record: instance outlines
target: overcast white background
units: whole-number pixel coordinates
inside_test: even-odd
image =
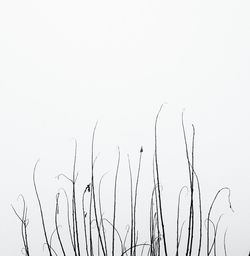
[[[250,250],[250,165],[249,161],[250,147],[250,92],[249,88],[250,76],[250,4],[248,0],[176,1],[170,0],[134,1],[64,1],[48,0],[38,1],[19,1],[13,0],[0,2],[0,199],[1,203],[0,250],[3,255],[19,255],[21,246],[19,223],[11,208],[10,203],[21,209],[20,203],[15,199],[23,192],[29,207],[30,231],[30,246],[35,255],[42,255],[42,230],[39,224],[39,214],[32,184],[32,171],[35,161],[40,158],[39,170],[37,174],[38,185],[45,208],[48,221],[53,214],[54,195],[60,186],[68,186],[64,181],[58,182],[54,178],[59,172],[71,173],[74,145],[73,138],[77,138],[79,147],[78,164],[80,188],[89,183],[90,151],[91,134],[96,120],[99,120],[96,139],[96,153],[101,152],[97,170],[98,177],[106,171],[110,171],[104,182],[111,192],[117,154],[117,146],[120,146],[122,154],[120,188],[118,192],[121,202],[126,202],[128,195],[124,181],[128,175],[126,154],[130,153],[134,168],[137,164],[140,145],[144,146],[141,187],[140,199],[147,202],[152,188],[151,166],[153,150],[153,126],[155,116],[161,104],[166,102],[159,120],[160,167],[164,194],[164,206],[167,212],[166,223],[169,227],[168,238],[172,240],[178,191],[182,185],[189,184],[181,126],[181,111],[186,108],[185,118],[189,136],[191,138],[190,124],[194,123],[196,127],[196,170],[199,175],[204,199],[204,214],[217,189],[228,185],[232,190],[232,202],[236,213],[230,212],[225,201],[227,197],[226,193],[222,194],[218,203],[219,211],[214,215],[215,221],[221,211],[225,213],[221,228],[220,239],[228,226],[228,255],[247,255]],[[149,205],[145,202],[139,206],[138,212],[148,210]],[[127,219],[121,215],[120,226],[124,231]],[[117,207],[129,208],[124,203]],[[52,224],[48,230],[54,230]],[[174,245],[169,250],[174,252]]]

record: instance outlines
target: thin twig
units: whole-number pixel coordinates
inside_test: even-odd
[[[41,219],[43,230],[44,235],[47,247],[49,254],[49,256],[52,256],[52,251],[49,245],[49,244],[46,228],[44,218],[42,207],[38,192],[36,184],[35,176],[36,170],[39,160],[38,159],[34,167],[33,172],[33,183],[37,199],[39,206]]]
[[[118,173],[120,162],[120,150],[118,146],[118,157],[116,171],[115,175],[114,190],[113,207],[113,219],[112,228],[113,226],[112,235],[112,256],[114,256],[115,237],[115,229],[116,213],[116,202],[117,204],[116,200],[117,188],[117,183]]]
[[[160,189],[158,185],[158,197],[159,209],[161,224],[163,239],[164,248],[165,256],[169,255],[168,254],[167,251],[167,247],[165,231],[163,216],[162,204],[161,195]],[[155,121],[155,160],[156,174],[157,182],[159,185],[160,181],[159,173],[158,158],[157,139],[157,128],[158,118],[160,113],[163,106],[162,104],[157,114]]]

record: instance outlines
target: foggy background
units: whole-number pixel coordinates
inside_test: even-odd
[[[99,121],[96,134],[95,153],[100,153],[96,168],[96,183],[104,172],[110,171],[103,181],[103,206],[106,216],[111,217],[110,203],[117,157],[117,145],[121,151],[121,163],[118,181],[118,226],[124,236],[129,217],[124,212],[129,211],[129,198],[127,154],[130,154],[134,177],[136,173],[140,147],[144,148],[138,199],[138,215],[143,214],[137,228],[142,230],[141,241],[149,239],[144,234],[149,226],[145,214],[149,209],[149,198],[152,188],[152,167],[154,124],[156,114],[161,104],[166,102],[159,119],[159,159],[161,183],[163,187],[163,204],[168,238],[170,242],[170,253],[174,253],[175,225],[178,191],[184,185],[188,185],[188,173],[181,127],[181,112],[185,108],[185,119],[189,142],[191,142],[191,123],[196,126],[196,171],[200,178],[205,216],[209,205],[218,189],[228,185],[231,189],[234,214],[228,208],[226,191],[222,193],[217,203],[212,218],[216,221],[220,213],[224,213],[218,237],[218,251],[222,251],[223,232],[228,226],[227,241],[229,255],[247,255],[250,250],[249,240],[250,234],[250,165],[249,161],[250,131],[249,71],[250,65],[250,4],[248,0],[220,1],[161,1],[157,0],[147,1],[64,1],[51,0],[35,1],[13,1],[0,2],[0,199],[1,203],[0,250],[5,255],[20,255],[21,243],[20,224],[10,207],[12,203],[20,213],[21,205],[17,198],[20,193],[24,195],[28,208],[30,248],[33,255],[42,255],[42,245],[44,241],[41,228],[38,207],[32,182],[32,172],[36,159],[40,159],[37,171],[37,183],[44,209],[49,232],[53,232],[53,220],[55,196],[59,187],[69,189],[69,185],[64,179],[57,181],[54,177],[60,173],[71,174],[74,150],[74,138],[78,141],[77,169],[79,173],[78,188],[80,194],[90,181],[90,155],[91,137],[95,122]],[[182,220],[186,219],[188,197],[183,196]]]

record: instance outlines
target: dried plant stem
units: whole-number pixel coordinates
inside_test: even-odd
[[[74,251],[75,251],[74,249],[73,236],[71,227],[70,218],[69,202],[68,196],[67,193],[64,188],[61,188],[61,190],[63,190],[66,200],[67,210],[67,219],[68,227],[70,238],[71,244]]]
[[[224,233],[223,241],[224,251],[224,255],[227,256],[227,251],[226,242],[227,228]]]
[[[161,186],[160,185],[159,183],[156,183],[155,170],[155,159],[153,155],[153,180],[155,191],[155,206],[156,204],[155,210],[156,226],[155,224],[157,231],[157,237],[156,241],[157,245],[157,249],[153,249],[156,251],[157,251],[157,255],[160,256],[160,230],[159,215],[158,198],[157,190],[158,192],[157,186]]]
[[[49,245],[49,244],[46,228],[44,218],[42,206],[39,196],[36,184],[35,176],[36,170],[39,160],[38,160],[35,165],[33,171],[33,183],[37,199],[39,206],[40,213],[42,225],[44,235],[46,243],[47,248],[48,250],[49,256],[52,256],[52,251]]]
[[[177,213],[176,226],[176,256],[179,256],[179,246],[180,240],[179,227],[180,211],[180,203],[181,195],[184,189],[188,190],[189,189],[185,186],[183,186],[180,191],[178,197]]]
[[[56,197],[56,201],[55,216],[55,226],[58,239],[63,255],[66,256],[66,255],[62,241],[60,235],[58,228],[58,221],[57,217],[59,213],[59,199],[60,193],[57,193]]]
[[[121,248],[121,253],[123,253],[124,249],[124,243],[123,242],[120,234],[116,227],[113,226],[113,225],[108,219],[104,218],[102,219],[109,224],[112,228],[112,230],[114,230],[118,237],[120,242]]]
[[[77,255],[80,256],[80,251],[79,236],[78,229],[77,212],[76,195],[75,190],[75,186],[77,178],[76,171],[76,167],[77,149],[77,142],[75,139],[75,149],[73,167],[72,185],[72,212],[74,236],[74,244],[76,244],[77,250]],[[75,251],[76,253],[76,250]]]
[[[102,252],[104,256],[106,255],[104,246],[103,242],[99,225],[98,220],[97,213],[96,200],[95,195],[94,178],[94,143],[95,135],[97,124],[96,122],[94,129],[92,137],[91,150],[91,190],[93,202],[94,211],[96,223],[98,234],[99,239],[100,241]]]
[[[133,186],[132,173],[130,160],[129,155],[127,156],[128,158],[129,171],[130,177],[130,212],[131,218],[130,223],[131,221],[130,228],[130,256],[134,255],[133,254],[134,238],[133,234],[134,226],[134,222],[133,205]]]
[[[158,186],[157,185],[158,190],[158,194],[159,212],[162,232],[164,249],[165,256],[167,256],[168,255],[167,250],[167,245],[165,231],[163,216],[162,203],[160,187]],[[160,184],[159,170],[158,159],[157,134],[157,128],[158,118],[160,113],[163,106],[162,104],[157,114],[155,121],[155,153],[154,151],[155,162],[156,174],[157,184]]]
[[[192,154],[191,167],[191,171],[192,169],[191,176],[191,182],[190,186],[191,190],[191,202],[190,206],[191,220],[191,224],[190,241],[189,256],[193,255],[192,254],[193,243],[194,227],[194,217],[195,219],[194,212],[194,159],[195,135],[195,128],[193,124],[192,126],[192,149],[191,156]]]
[[[95,255],[93,253],[93,245],[92,230],[91,223],[92,225],[92,207],[93,199],[92,186],[92,182],[91,184],[90,194],[89,209],[89,242],[90,256],[91,256]]]
[[[101,184],[104,177],[107,173],[107,172],[103,174],[99,182],[98,191],[98,196],[99,206],[99,210],[100,216],[104,215],[103,214],[102,211],[101,196]],[[103,216],[102,218],[101,216],[100,223],[100,225],[102,230],[104,242],[106,256],[108,254],[107,249],[107,242],[105,230],[103,222]]]
[[[189,211],[188,230],[188,234],[187,241],[186,252],[185,254],[186,256],[191,255],[192,247],[192,242],[193,222],[194,215],[193,198],[193,190],[194,186],[193,179],[193,169],[192,164],[190,161],[188,146],[185,127],[184,122],[184,112],[182,112],[182,127],[184,139],[186,155],[186,157],[188,165],[189,174],[190,190],[190,202]],[[193,145],[194,147],[194,128],[193,130],[193,140],[192,147]],[[193,153],[192,155],[192,162],[193,160]],[[192,148],[192,152],[193,150],[193,146]]]
[[[151,245],[147,243],[137,244],[132,247],[149,246],[150,247]],[[127,253],[128,251],[131,250],[131,248],[129,248],[126,250],[120,255],[122,256]],[[133,248],[132,249],[133,249]]]
[[[111,250],[112,256],[114,256],[115,239],[115,231],[116,211],[117,195],[117,181],[119,168],[120,162],[120,150],[118,146],[118,157],[116,170],[115,177],[114,188],[113,205],[113,217],[112,228],[113,226],[112,233],[112,252]]]
[[[84,230],[85,246],[87,256],[89,256],[88,244],[87,229],[86,218],[87,212],[85,210],[84,198],[87,191],[90,192],[90,185],[87,185],[83,193],[82,198],[82,204],[83,220]]]
[[[141,164],[143,149],[141,146],[140,153],[139,162],[137,174],[135,190],[134,198],[133,215],[134,215],[133,218],[134,222],[133,229],[133,240],[136,241],[136,210],[137,202],[138,188],[140,173],[141,168]],[[133,255],[136,256],[136,247],[134,247],[134,251]]]
[[[217,254],[216,247],[216,240],[218,231],[218,227],[220,222],[223,215],[224,214],[221,214],[216,224],[215,231],[214,240],[213,244],[214,252],[214,256],[218,255]]]
[[[230,188],[226,187],[224,187],[220,189],[216,194],[210,206],[207,217],[207,256],[209,256],[210,252],[210,250],[209,245],[210,247],[209,240],[209,224],[211,212],[213,208],[215,202],[219,194],[224,190],[228,190],[228,200],[230,209],[233,211],[230,199],[230,196],[231,192]]]
[[[21,223],[21,234],[24,247],[25,255],[28,256],[30,255],[29,251],[29,247],[27,233],[27,226],[29,222],[28,223],[27,214],[27,209],[24,197],[22,196],[24,195],[20,195],[18,198],[19,200],[20,196],[22,198],[23,206],[22,216],[20,216],[12,205],[11,206],[14,212],[20,221]]]
[[[198,176],[194,170],[193,169],[193,173],[196,179],[197,186],[198,190],[199,204],[199,238],[198,251],[197,255],[200,256],[201,251],[202,239],[202,206],[201,193],[200,184]]]

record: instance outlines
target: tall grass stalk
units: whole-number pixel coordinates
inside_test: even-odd
[[[112,256],[114,256],[115,238],[115,231],[116,211],[117,195],[117,181],[119,168],[120,162],[120,150],[118,147],[118,155],[117,166],[115,175],[114,190],[113,207],[113,217],[112,228],[113,226],[112,233]]]
[[[96,123],[93,132],[92,136],[91,151],[91,191],[93,203],[95,217],[96,225],[98,233],[98,237],[101,245],[102,252],[104,256],[106,255],[104,246],[103,241],[100,230],[100,225],[99,227],[97,212],[96,199],[95,195],[94,178],[94,162],[95,164],[94,157],[94,146],[95,134],[97,126],[97,121]],[[91,229],[91,223],[90,225],[90,231]],[[91,205],[90,207],[90,212],[91,210]],[[92,241],[91,242],[92,244]]]
[[[167,250],[167,245],[165,231],[163,215],[162,203],[160,187],[159,185],[157,186],[158,190],[158,197],[159,211],[161,226],[162,233],[163,239],[164,250],[165,256],[167,256],[168,255]],[[155,131],[154,135],[155,141],[155,150],[154,154],[156,173],[157,184],[160,184],[159,168],[158,161],[158,152],[157,135],[157,127],[159,115],[162,109],[163,105],[162,104],[157,114],[155,121]]]
[[[36,175],[36,169],[39,162],[39,160],[38,159],[34,167],[33,172],[33,183],[37,199],[39,206],[40,213],[42,225],[44,235],[46,243],[46,246],[48,250],[49,256],[52,256],[52,251],[50,245],[49,247],[49,242],[46,228],[45,223],[43,211],[41,202],[38,192],[36,184],[36,178],[35,173]]]
[[[133,215],[133,221],[134,219],[133,228],[133,241],[136,241],[136,212],[137,202],[138,188],[140,173],[141,167],[141,163],[143,151],[143,149],[141,146],[140,152],[138,168],[136,181],[134,197]],[[135,245],[134,247],[134,251],[133,255],[136,256],[136,247]],[[134,244],[136,245],[136,243]]]
[[[11,204],[11,206],[14,212],[20,221],[21,223],[21,232],[22,240],[24,248],[25,255],[28,256],[30,255],[29,248],[28,238],[27,231],[27,227],[29,223],[28,219],[27,218],[27,213],[28,209],[26,205],[25,199],[24,199],[23,195],[19,195],[18,199],[21,198],[22,200],[23,206],[22,215],[19,215],[16,210]]]
[[[59,199],[60,193],[57,193],[56,198],[55,216],[55,226],[58,239],[63,255],[63,256],[67,256],[66,255],[63,243],[61,239],[61,237],[59,231],[58,221],[59,207]]]

